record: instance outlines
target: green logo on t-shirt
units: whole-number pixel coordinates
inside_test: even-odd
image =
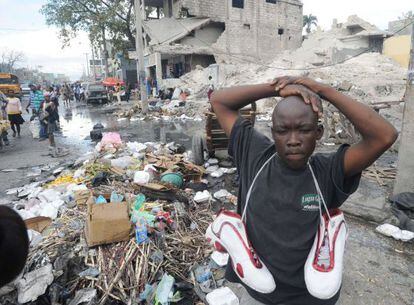
[[[309,211],[317,211],[319,208],[319,195],[317,194],[306,194],[302,196],[301,205],[302,203],[302,210]]]

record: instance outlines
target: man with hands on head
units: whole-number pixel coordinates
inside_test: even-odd
[[[369,107],[352,99],[329,86],[305,77],[289,77],[285,76],[268,83],[229,88],[216,91],[211,96],[212,107],[222,127],[229,138],[229,153],[233,158],[238,170],[240,181],[237,212],[241,215],[244,208],[247,192],[260,168],[266,163],[253,185],[249,202],[246,211],[246,227],[249,240],[263,262],[274,277],[276,288],[273,292],[266,294],[260,293],[246,286],[240,287],[241,283],[231,264],[227,265],[226,278],[231,282],[239,283],[238,294],[241,304],[259,304],[330,305],[336,304],[341,290],[330,299],[324,300],[316,298],[309,293],[306,287],[304,277],[304,265],[312,246],[319,223],[319,209],[318,194],[308,164],[312,167],[329,210],[339,208],[358,187],[361,173],[385,152],[395,141],[398,134],[392,125]],[[341,145],[336,152],[328,154],[314,154],[316,143],[323,136],[323,126],[317,122],[322,113],[321,97],[330,103],[346,116],[361,135],[361,141],[352,145]],[[239,116],[239,110],[250,103],[261,99],[276,96],[284,97],[274,109],[272,117],[272,135],[273,141],[254,129],[249,121]]]

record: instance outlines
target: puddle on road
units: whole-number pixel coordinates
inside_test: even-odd
[[[90,139],[89,134],[95,124],[100,123],[105,126],[105,131],[115,131],[120,133],[123,141],[136,141],[140,142],[157,141],[168,143],[173,141],[184,146],[187,149],[191,149],[192,138],[196,135],[205,135],[205,121],[200,121],[182,120],[177,118],[170,121],[160,120],[141,121],[136,119],[123,119],[119,120],[113,114],[121,108],[115,107],[89,106],[80,104],[78,105],[72,105],[69,109],[61,106],[59,110],[60,118],[64,138],[58,138],[58,140],[82,153],[89,151],[95,144]],[[266,122],[256,122],[256,127],[270,137],[270,130]]]
[[[125,119],[120,120],[112,114],[118,109],[110,108],[100,108],[92,106],[78,105],[80,106],[69,108],[60,108],[61,124],[64,138],[62,141],[67,145],[76,147],[82,154],[90,149],[96,144],[89,139],[89,134],[95,124],[100,123],[105,126],[105,131],[115,131],[120,133],[123,140],[128,141],[149,142],[147,141],[175,142],[184,145],[187,149],[191,149],[192,137],[196,134],[202,134],[205,126],[205,122],[185,121],[178,119],[171,121],[156,120],[148,121],[133,120]]]

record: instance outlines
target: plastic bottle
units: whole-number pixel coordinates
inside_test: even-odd
[[[148,242],[149,238],[148,237],[147,223],[145,219],[141,217],[137,219],[135,226],[136,240],[138,244],[142,244]]]

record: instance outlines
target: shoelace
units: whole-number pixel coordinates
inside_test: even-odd
[[[254,262],[254,263],[257,268],[261,268],[262,266],[262,265],[255,251],[251,246],[250,249]]]
[[[325,232],[324,239],[320,249],[318,255],[317,265],[322,267],[323,266],[326,270],[330,265],[330,252],[329,241],[328,236],[326,230]]]

